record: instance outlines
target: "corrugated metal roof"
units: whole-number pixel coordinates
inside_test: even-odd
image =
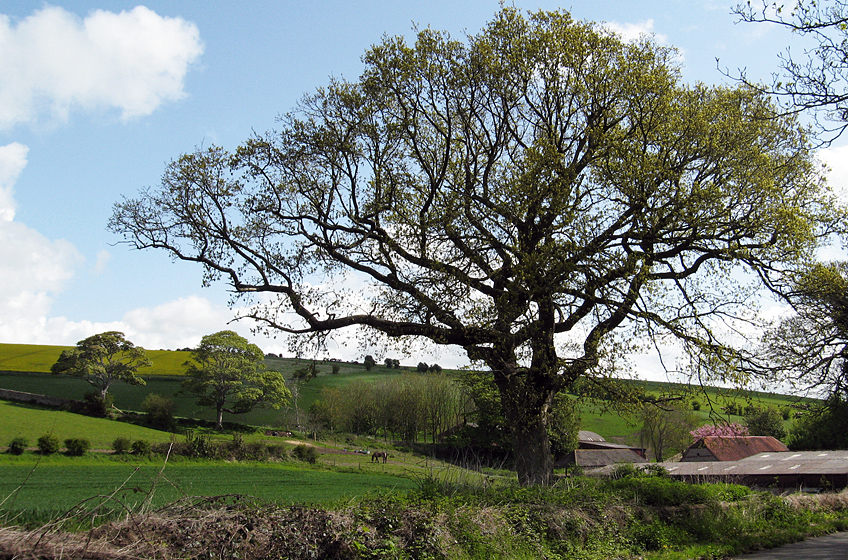
[[[585,430],[579,430],[578,435],[578,441],[603,442],[607,441],[603,437],[598,434],[597,433]]]
[[[728,437],[710,436],[698,440],[689,447],[683,454],[683,461],[692,461],[699,462],[712,459],[706,458],[697,450],[706,449],[719,461],[737,461],[764,452],[785,452],[789,449],[778,440],[770,436],[750,436]]]
[[[566,458],[565,464],[576,464],[584,468],[592,468],[620,463],[647,463],[645,459],[630,449],[577,449]]]

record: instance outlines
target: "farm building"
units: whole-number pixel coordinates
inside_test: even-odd
[[[753,487],[774,489],[778,491],[789,490],[815,491],[836,490],[848,487],[848,451],[829,451],[797,452],[784,451],[780,452],[765,452],[734,461],[699,461],[658,463],[668,472],[670,477],[694,483],[715,482],[742,484]],[[594,474],[609,475],[612,471],[612,465],[596,470]],[[646,465],[635,465],[643,469]]]
[[[683,478],[692,481],[706,481],[719,480],[725,482],[734,482],[757,487],[784,489],[820,490],[840,489],[848,487],[848,451],[829,451],[797,452],[783,451],[781,452],[763,452],[737,461],[709,462],[667,463],[663,465],[672,477]]]
[[[622,448],[592,449],[576,449],[555,464],[555,468],[569,468],[575,466],[585,469],[590,469],[623,463],[647,463],[646,459],[630,449],[624,447]]]
[[[732,437],[710,436],[698,440],[687,448],[683,453],[682,462],[736,461],[764,452],[788,452],[788,448],[778,440],[770,436],[742,436]]]
[[[594,432],[583,430],[578,431],[578,448],[584,450],[629,450],[635,453],[641,457],[646,459],[646,450],[643,448],[608,442],[601,436]]]
[[[593,432],[580,430],[578,434],[578,448],[556,462],[555,468],[569,468],[575,466],[585,469],[591,469],[619,463],[646,463],[645,449],[608,442],[601,436]]]

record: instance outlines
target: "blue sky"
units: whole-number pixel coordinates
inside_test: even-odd
[[[156,186],[168,161],[199,146],[217,144],[231,149],[253,132],[273,128],[276,116],[293,108],[298,99],[335,76],[356,79],[362,68],[360,55],[384,35],[411,35],[414,24],[446,30],[457,36],[478,31],[500,7],[496,0],[456,2],[429,1],[152,1],[142,5],[122,1],[0,2],[0,342],[68,345],[97,332],[120,329],[132,341],[147,348],[175,348],[196,345],[202,336],[228,327],[248,335],[248,325],[230,325],[227,286],[200,287],[200,267],[171,261],[165,253],[132,251],[105,229],[114,203],[146,186]],[[737,24],[729,1],[576,1],[571,4],[514,1],[523,10],[568,8],[575,18],[604,22],[628,36],[653,32],[659,42],[680,48],[684,82],[726,82],[716,67],[747,68],[749,76],[766,79],[776,69],[778,52],[795,39],[776,26]],[[838,146],[821,155],[835,167],[832,182],[841,183],[846,152]],[[445,351],[425,359],[450,366],[462,363],[460,355]],[[286,352],[280,340],[254,339],[266,352]],[[362,359],[356,346],[337,350],[337,357]]]

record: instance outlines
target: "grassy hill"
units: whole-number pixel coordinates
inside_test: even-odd
[[[82,380],[66,376],[57,376],[47,373],[62,351],[71,347],[9,344],[0,344],[0,388],[80,400],[92,388]],[[176,404],[176,416],[213,420],[213,411],[199,408],[191,398],[179,394],[184,364],[190,353],[183,351],[154,350],[148,352],[154,365],[141,371],[141,375],[146,381],[146,385],[136,387],[117,382],[109,389],[116,406],[124,410],[140,410],[144,398],[151,393],[173,398]],[[369,373],[363,364],[334,361],[322,361],[317,363],[319,376],[301,385],[298,407],[304,412],[318,397],[324,387],[342,388],[357,381],[372,381],[414,372],[416,368],[408,366],[393,370],[377,364]],[[752,391],[734,391],[709,387],[699,396],[692,398],[701,404],[701,409],[694,414],[706,423],[728,403],[734,403],[743,408],[749,404],[784,408],[799,400],[789,396]],[[602,434],[607,440],[638,445],[638,420],[603,411],[592,403],[580,401],[581,428]],[[245,415],[233,416],[228,419],[248,424],[290,429],[294,410],[277,410],[257,409]],[[308,365],[312,361],[268,356],[265,363],[269,368],[281,372],[288,378],[297,370]],[[680,388],[672,383],[638,381],[649,393],[658,394]],[[459,372],[445,370],[444,374],[453,375]],[[731,416],[730,421],[738,421],[741,417]],[[338,374],[332,374],[334,367],[338,369]]]

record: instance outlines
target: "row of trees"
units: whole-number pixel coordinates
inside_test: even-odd
[[[329,387],[322,389],[318,400],[309,408],[313,418],[325,430],[379,436],[388,439],[398,439],[409,442],[418,441],[420,437],[433,443],[440,442],[451,429],[463,425],[471,418],[474,411],[473,400],[465,389],[447,376],[409,374],[373,382],[357,381],[345,386],[344,390]]]

